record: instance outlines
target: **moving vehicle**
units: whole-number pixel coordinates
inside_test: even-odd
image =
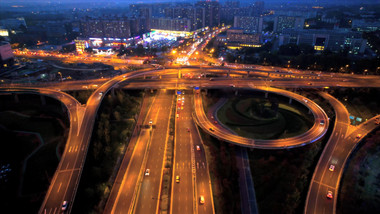
[[[214,131],[214,130],[211,126],[209,129],[210,131]]]
[[[196,147],[197,152],[198,151],[200,151],[200,146],[198,144]]]
[[[329,168],[329,171],[334,171],[335,167],[335,166],[331,164]]]
[[[150,174],[150,169],[146,169],[145,174],[145,176],[149,176]]]
[[[330,199],[334,198],[333,197],[332,191],[328,191],[326,197]]]
[[[362,134],[359,134],[355,137],[357,138],[361,138]]]
[[[179,183],[180,181],[180,176],[178,174],[176,177],[176,183]]]
[[[62,206],[62,211],[66,211],[68,207],[68,201],[63,201]]]
[[[204,196],[202,195],[200,195],[199,199],[199,203],[202,204],[204,204],[205,200],[204,201]]]

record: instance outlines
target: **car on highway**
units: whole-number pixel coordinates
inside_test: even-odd
[[[198,145],[196,145],[196,150],[199,151],[200,151],[200,146]]]
[[[149,122],[149,125],[152,125],[153,121],[151,119]]]
[[[329,168],[329,171],[334,171],[335,167],[335,166],[331,164]]]
[[[68,201],[63,201],[62,206],[61,210],[62,208],[62,211],[66,211],[68,207]]]
[[[321,120],[320,123],[320,125],[324,125],[325,124],[324,120]]]
[[[176,117],[179,118],[179,114],[176,114]]]
[[[200,195],[199,199],[199,203],[202,204],[206,203],[205,202],[204,197],[203,195]]]
[[[312,85],[312,83],[310,82],[306,83],[309,85]]]
[[[328,191],[326,197],[330,199],[334,198],[333,197],[332,191]]]
[[[187,128],[187,132],[190,132],[190,130],[191,129]]]
[[[210,131],[214,131],[214,128],[210,127],[209,129]]]
[[[176,183],[179,183],[180,181],[180,176],[178,174],[176,177]]]
[[[99,95],[102,96],[103,94],[103,92],[100,92]]]
[[[149,176],[150,174],[150,169],[146,169],[145,174],[145,176]]]
[[[361,138],[362,134],[359,134],[355,137],[357,138]]]

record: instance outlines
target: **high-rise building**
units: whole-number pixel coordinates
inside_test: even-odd
[[[264,10],[264,2],[262,1],[256,1],[251,7],[251,14],[249,15],[254,16],[261,16],[263,14]]]
[[[181,19],[177,18],[152,18],[152,24],[151,22],[152,29],[166,30],[177,31],[185,31],[189,32],[191,29],[191,22],[190,20],[185,18]]]
[[[12,18],[0,20],[0,26],[3,26],[7,29],[12,30],[19,30],[21,26],[25,26],[23,27],[27,28],[27,25],[25,21],[24,17],[19,17],[17,18]]]
[[[234,27],[240,28],[244,29],[244,32],[249,33],[261,33],[263,28],[263,19],[262,17],[258,17],[240,16],[235,16],[234,19]]]
[[[226,7],[233,8],[239,8],[240,6],[240,2],[238,1],[226,1],[225,4]]]
[[[130,25],[130,20],[126,17],[118,18],[120,17],[106,18],[101,19],[97,18],[92,18],[86,17],[85,19],[81,21],[81,28],[82,36],[87,37],[96,37],[103,38],[107,37],[116,38],[127,38],[131,36]]]
[[[175,18],[180,19],[182,18],[189,19],[191,23],[190,24],[190,30],[193,31],[205,27],[205,19],[206,15],[205,8],[201,7],[192,7],[188,6],[190,7],[173,7],[165,8],[165,17],[168,18]]]
[[[9,43],[4,41],[0,41],[0,67],[4,67],[11,66],[14,62],[14,56],[13,51],[10,44]]]
[[[209,1],[199,1],[194,5],[197,7],[201,7],[205,8],[205,26],[213,27],[214,26],[218,26],[220,23],[220,5],[218,1],[213,1],[207,0]]]
[[[274,20],[274,26],[273,31],[279,33],[280,33],[285,29],[294,29],[298,30],[299,29],[303,29],[305,20],[303,17],[284,16],[276,16]]]

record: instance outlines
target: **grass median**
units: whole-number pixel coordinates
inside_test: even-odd
[[[103,213],[104,205],[99,202],[106,201],[112,187],[113,181],[111,177],[115,169],[117,160],[123,153],[128,145],[128,140],[132,133],[134,125],[136,121],[142,99],[142,91],[124,90],[115,90],[115,95],[106,94],[100,107],[98,113],[87,154],[86,160],[79,185],[77,195],[73,207],[73,213]]]

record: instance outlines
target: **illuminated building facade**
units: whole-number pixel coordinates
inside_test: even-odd
[[[263,24],[263,19],[262,17],[258,17],[240,16],[235,16],[234,19],[234,27],[239,28],[243,28],[246,33],[260,33],[262,32]]]
[[[314,47],[315,51],[322,51],[328,49],[335,52],[348,48],[350,54],[359,54],[364,53],[366,46],[367,40],[363,39],[360,32],[345,31],[333,30],[302,30],[284,29],[283,34],[279,36],[279,45],[289,44],[290,43],[299,45],[300,44],[308,44]]]
[[[76,41],[75,39],[75,45],[77,53],[81,54],[84,53],[85,48],[88,48],[89,46],[88,41],[86,40],[77,39]]]
[[[261,38],[260,34],[257,34],[245,33],[243,28],[231,28],[227,30],[227,37],[225,38],[226,42],[225,44],[228,48],[232,48],[251,47],[260,47],[261,45]],[[219,39],[219,41],[223,41],[223,39]]]
[[[100,19],[96,18],[97,19],[87,17],[87,18],[81,21],[81,28],[82,36],[85,37],[108,37],[127,38],[131,36],[130,25],[130,21],[127,17],[119,18],[111,18],[107,19],[107,18]]]
[[[191,22],[189,19],[169,18],[152,18],[152,22],[151,25],[153,29],[157,29],[175,31],[185,31],[189,32],[191,29]]]
[[[273,28],[274,32],[280,33],[285,29],[294,29],[296,30],[303,29],[305,20],[303,17],[285,16],[276,16],[274,20],[274,26]]]

